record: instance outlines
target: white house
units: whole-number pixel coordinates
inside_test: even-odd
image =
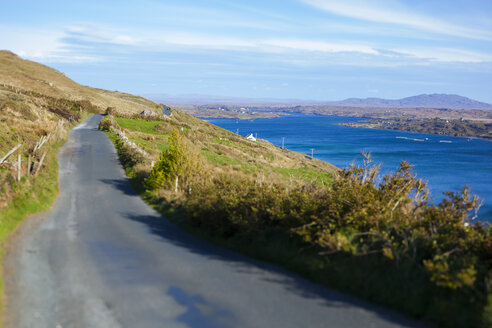
[[[252,133],[246,137],[248,140],[254,141],[258,140],[253,136],[253,133]]]

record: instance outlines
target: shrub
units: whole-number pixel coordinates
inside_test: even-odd
[[[126,144],[122,139],[118,137],[115,142],[118,152],[119,158],[124,167],[132,172],[133,168],[138,164],[142,164],[146,161],[143,155],[135,149]]]
[[[116,115],[117,111],[116,113],[116,108],[114,107],[107,107],[104,114],[107,115],[114,115],[112,116]]]
[[[110,131],[112,127],[112,120],[109,118],[105,118],[101,120],[99,124],[99,130],[106,131]]]
[[[145,185],[148,190],[154,191],[161,188],[170,188],[174,186],[175,193],[180,189],[185,190],[190,188],[193,180],[200,174],[203,165],[201,155],[197,152],[189,141],[176,130],[173,130],[169,136],[169,148],[160,154],[159,159],[152,169],[151,173],[145,181]]]

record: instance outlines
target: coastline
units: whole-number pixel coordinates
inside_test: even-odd
[[[364,121],[355,122],[339,123],[339,125],[348,127],[357,128],[397,131],[413,133],[427,134],[445,137],[450,137],[465,138],[478,139],[492,142],[492,124],[483,122],[477,123],[485,125],[483,129],[470,128],[466,131],[457,131],[456,125],[457,121],[442,120],[436,121],[439,123],[446,122],[444,128],[434,124],[420,125],[423,120],[414,119],[401,122],[394,120],[369,119]],[[461,122],[457,123],[463,126],[468,124],[471,122]],[[485,132],[489,132],[488,135],[484,135]],[[475,121],[471,124],[477,124]],[[489,129],[489,131],[484,131],[485,129]],[[428,119],[426,123],[430,123]]]

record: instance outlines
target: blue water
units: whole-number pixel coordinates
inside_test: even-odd
[[[354,128],[339,126],[338,123],[356,121],[356,118],[296,114],[292,116],[270,119],[260,119],[252,121],[229,119],[213,119],[208,121],[236,133],[239,128],[239,134],[244,136],[251,133],[280,146],[284,136],[284,146],[291,150],[311,155],[311,149],[314,149],[314,157],[331,163],[341,168],[347,167],[353,162],[362,164],[361,152],[370,152],[376,164],[381,164],[382,173],[395,172],[403,159],[413,165],[417,176],[427,182],[431,191],[431,200],[435,203],[439,203],[443,197],[442,193],[447,190],[455,192],[460,190],[467,184],[470,188],[472,193],[478,195],[484,202],[479,212],[479,220],[492,221],[492,142],[476,139],[462,138],[384,130]]]

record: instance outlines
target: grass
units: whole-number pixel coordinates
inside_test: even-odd
[[[286,177],[294,177],[299,179],[307,183],[314,182],[315,184],[323,186],[323,185],[327,186],[331,185],[332,181],[332,176],[325,172],[320,172],[313,169],[306,168],[274,168],[274,170],[280,173]]]
[[[233,157],[231,157],[219,154],[206,150],[202,150],[201,153],[211,164],[220,166],[227,165],[233,166],[234,165],[242,165],[243,163],[239,160]]]
[[[155,130],[159,125],[163,123],[162,121],[149,121],[117,117],[115,119],[120,127],[134,131],[150,134],[162,134],[158,131]]]
[[[131,139],[137,144],[137,145],[145,150],[156,150],[160,152],[161,152],[169,148],[168,144],[165,140],[167,139],[167,134],[164,138],[156,140],[150,140],[139,137],[135,137]]]

